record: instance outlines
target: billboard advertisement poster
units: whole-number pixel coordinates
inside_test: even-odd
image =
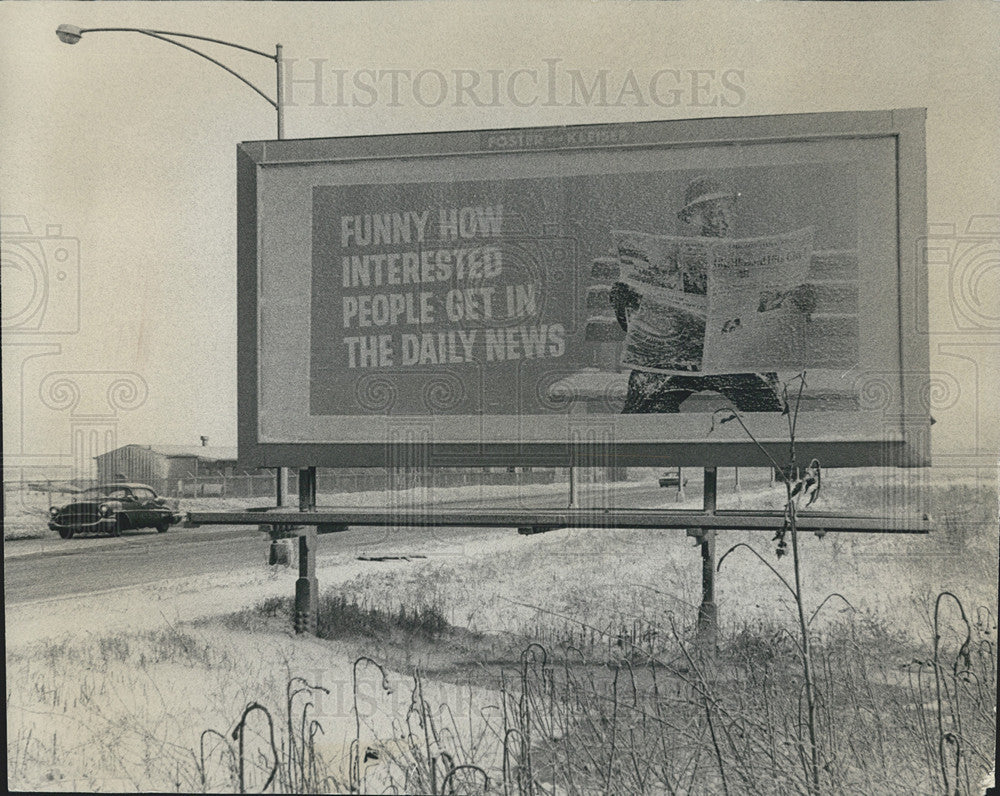
[[[729,465],[767,462],[741,429],[712,422],[720,406],[737,410],[763,445],[787,447],[786,384],[801,399],[797,435],[802,452],[833,466],[927,463],[929,415],[921,396],[928,368],[926,345],[906,334],[927,297],[915,243],[924,226],[923,112],[918,110],[652,122],[633,124],[246,143],[240,146],[240,456],[256,466],[383,466],[407,457],[424,465],[644,464]]]

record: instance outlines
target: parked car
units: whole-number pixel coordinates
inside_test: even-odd
[[[681,483],[679,475],[677,471],[668,471],[661,475],[658,481],[660,487],[680,487]],[[683,481],[683,485],[687,485],[687,480],[686,477]]]
[[[174,506],[168,505],[166,499],[159,497],[150,486],[134,483],[110,483],[82,490],[71,503],[59,507],[53,506],[50,510],[49,528],[58,532],[63,539],[71,539],[76,533],[97,532],[117,536],[126,530],[149,527],[165,533],[172,524],[180,523],[181,517]]]

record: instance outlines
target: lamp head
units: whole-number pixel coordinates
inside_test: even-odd
[[[81,39],[83,31],[80,27],[67,24],[60,24],[56,30],[56,34],[60,41],[69,44],[75,44]]]

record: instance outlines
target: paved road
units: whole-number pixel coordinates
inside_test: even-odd
[[[17,542],[5,558],[4,593],[7,606],[43,599],[51,599],[113,588],[260,566],[267,544],[255,527],[203,527],[195,529],[176,528],[163,535],[147,529],[117,538],[102,537],[47,540],[39,551],[21,554],[15,548],[31,541]],[[395,529],[361,528],[344,533],[321,537],[319,559],[346,553],[378,555],[380,544],[417,553],[429,533],[457,544],[491,533],[510,533],[514,531],[453,528],[428,530],[405,528]],[[658,489],[654,484],[620,485],[615,503],[639,508],[668,504],[676,493],[674,489]],[[522,497],[519,502],[522,507],[557,508],[567,505],[565,492]],[[512,502],[510,497],[447,502],[447,508],[502,508]],[[582,485],[577,495],[584,506],[589,489]]]

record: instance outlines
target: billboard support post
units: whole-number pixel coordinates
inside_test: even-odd
[[[699,640],[707,650],[715,650],[718,636],[718,611],[715,599],[715,578],[716,558],[715,554],[716,530],[712,528],[696,528],[688,530],[688,535],[696,538],[700,544],[702,563],[702,602],[699,608],[697,628]],[[704,470],[703,511],[707,514],[715,514],[717,505],[717,468],[707,466]]]
[[[317,623],[318,595],[318,581],[316,575],[317,526],[308,526],[299,536],[298,542],[299,550],[299,576],[296,582],[295,593],[295,632],[315,635]]]
[[[276,506],[282,507],[286,505],[287,501],[288,482],[287,471],[286,467],[275,468],[276,484]]]
[[[299,505],[299,510],[303,512],[314,512],[316,508],[316,467],[308,467],[299,469],[298,483]]]
[[[299,576],[296,582],[295,595],[295,632],[300,633],[316,634],[318,611],[318,580],[316,574],[316,557],[318,542],[318,526],[309,524],[299,536]],[[316,512],[316,467],[299,469],[298,487],[300,512]]]

